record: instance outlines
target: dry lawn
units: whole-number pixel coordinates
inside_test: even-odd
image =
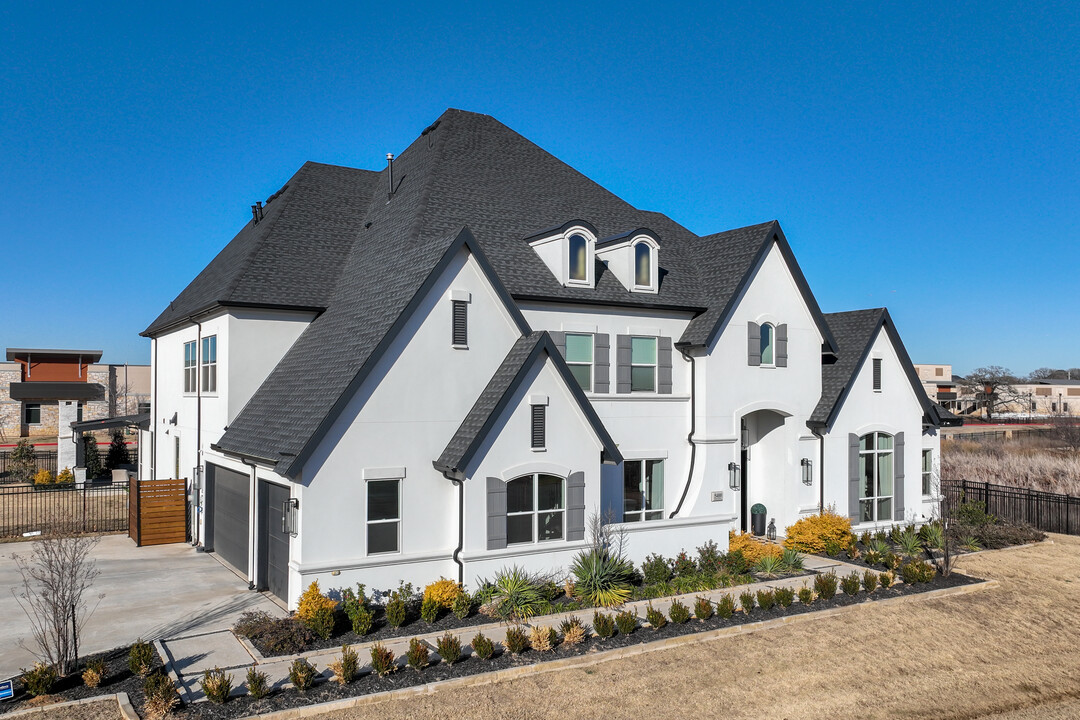
[[[978,553],[959,560],[960,571],[1000,581],[999,587],[954,597],[881,605],[869,604],[841,616],[616,660],[489,685],[459,689],[323,715],[328,720],[434,718],[560,718],[641,718],[820,719],[920,718],[950,720],[1051,720],[1080,717],[1080,538],[1054,535],[1052,541],[1031,547]]]
[[[1080,496],[1080,453],[1069,449],[1050,438],[1022,438],[1016,440],[973,442],[959,439],[943,441],[941,445],[941,476],[946,479],[995,484]]]
[[[109,531],[126,526],[128,513],[128,494],[126,490],[104,486],[86,490],[54,490],[33,492],[31,485],[0,487],[0,538],[20,537],[22,533],[34,531],[49,532],[86,532]]]

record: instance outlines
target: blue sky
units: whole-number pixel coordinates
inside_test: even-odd
[[[915,362],[952,362],[958,372],[993,363],[1024,373],[1040,366],[1080,366],[1080,162],[1080,3],[911,3],[878,9],[875,3],[702,4],[545,3],[541,8],[512,3],[363,4],[187,3],[164,10],[153,4],[47,4],[27,2],[0,4],[0,243],[5,261],[2,346],[101,347],[106,362],[148,362],[150,342],[137,336],[250,217],[249,205],[272,194],[306,159],[378,169],[448,107],[487,112],[637,206],[664,212],[699,234],[779,219],[825,312],[888,305]]]

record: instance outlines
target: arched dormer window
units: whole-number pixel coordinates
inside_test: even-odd
[[[765,323],[760,326],[760,361],[761,365],[775,365],[775,329],[771,323]]]
[[[579,234],[570,235],[569,242],[569,271],[568,276],[571,281],[584,282],[588,282],[588,242],[586,238]]]
[[[652,249],[646,242],[639,242],[634,247],[635,277],[635,286],[651,287],[652,283]]]

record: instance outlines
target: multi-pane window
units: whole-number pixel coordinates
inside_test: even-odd
[[[664,460],[626,460],[624,464],[624,521],[658,520],[663,518],[664,496]]]
[[[184,393],[194,393],[197,389],[197,345],[196,341],[184,342]]]
[[[565,337],[566,347],[565,359],[571,372],[584,391],[592,391],[593,359],[593,336],[589,334],[579,334],[567,333]]]
[[[569,280],[585,282],[588,280],[588,268],[587,264],[588,244],[587,240],[582,235],[572,235],[569,239]]]
[[[202,338],[201,374],[202,392],[216,392],[216,379],[217,375],[216,370],[216,336],[210,336]]]
[[[564,520],[565,512],[563,479],[557,476],[542,474],[535,474],[516,478],[507,484],[507,544],[563,539],[564,535]]]
[[[773,325],[766,323],[760,326],[760,345],[761,365],[774,365],[775,330]]]
[[[41,423],[41,407],[39,403],[26,403],[24,407],[24,423],[30,425],[36,425]]]
[[[891,520],[893,504],[893,470],[894,466],[893,437],[885,433],[875,432],[860,437],[859,469],[861,481],[860,486],[860,522],[871,522]]]
[[[631,391],[652,392],[656,390],[657,339],[653,337],[631,337]]]
[[[933,462],[931,449],[922,449],[922,494],[929,497],[932,493]]]
[[[367,482],[367,553],[371,554],[397,552],[399,548],[400,524],[400,479],[372,480]]]
[[[452,300],[452,345],[460,347],[465,347],[468,343],[468,303],[460,300]]]
[[[646,243],[642,242],[635,245],[634,253],[635,255],[635,285],[640,286],[651,286],[652,282],[651,277],[651,247]]]

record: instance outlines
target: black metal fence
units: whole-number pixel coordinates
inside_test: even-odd
[[[0,483],[10,483],[23,481],[23,479],[15,476],[13,472],[15,463],[11,458],[13,450],[2,450],[0,454]],[[35,458],[36,470],[47,469],[55,475],[57,471],[57,451],[35,450]]]
[[[942,440],[954,441],[959,440],[975,441],[996,440],[1003,440],[1011,436],[1011,439],[1020,439],[1030,437],[1051,437],[1056,431],[1052,428],[1018,428],[1006,430],[990,430],[970,432],[953,432],[941,434]]]
[[[74,485],[37,487],[24,485],[0,487],[0,537],[6,538],[19,537],[30,533],[71,532],[79,533],[124,531],[128,529],[128,482],[106,483],[88,483],[81,488]]]
[[[1080,535],[1080,497],[979,482],[958,481],[942,483],[942,489],[947,495],[952,506],[957,507],[961,502],[984,503],[986,511],[994,516],[1014,522],[1025,523],[1041,531],[1067,534]]]

